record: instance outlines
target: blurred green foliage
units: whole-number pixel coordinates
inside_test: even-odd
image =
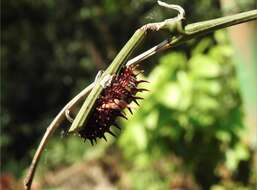
[[[62,128],[53,138],[45,152],[42,161],[44,169],[48,169],[71,164],[79,160],[104,159],[111,148],[123,155],[124,177],[120,181],[120,186],[135,189],[167,189],[179,179],[189,175],[191,186],[198,186],[207,189],[250,189],[254,184],[254,173],[252,169],[252,152],[242,139],[245,134],[240,94],[234,66],[231,61],[233,52],[225,32],[220,31],[205,37],[196,39],[173,49],[160,56],[156,56],[143,63],[142,67],[146,72],[145,76],[151,83],[144,86],[151,91],[142,95],[145,99],[129,120],[122,122],[124,128],[118,140],[108,137],[108,143],[100,142],[93,147],[76,137],[61,138],[61,130],[67,127],[69,123],[63,124]],[[50,121],[68,100],[91,82],[99,69],[104,69],[137,28],[146,23],[172,17],[175,13],[159,8],[153,0],[116,1],[118,0],[86,1],[81,0],[69,1],[54,0],[43,1],[22,0],[18,1],[4,1],[1,13],[1,65],[2,69],[1,86],[1,169],[5,172],[10,172],[19,177],[24,174],[24,170],[29,164],[40,139]],[[194,1],[177,0],[171,2],[179,4],[185,8],[188,23],[221,16],[219,1],[209,0]],[[167,33],[160,33],[149,38],[138,51],[141,52],[167,37]],[[237,1],[243,11],[254,5],[254,1]]]
[[[215,182],[222,177],[218,170],[219,167],[224,166],[232,176],[232,172],[247,172],[239,170],[239,162],[250,160],[250,154],[249,149],[245,144],[241,142],[241,136],[244,130],[240,96],[238,93],[238,87],[234,67],[231,61],[232,50],[226,41],[225,33],[220,31],[215,33],[214,40],[219,43],[213,44],[210,38],[203,38],[192,51],[189,60],[184,53],[178,52],[168,53],[160,59],[159,65],[154,68],[147,79],[152,82],[143,86],[150,89],[150,93],[145,95],[145,100],[141,103],[143,106],[139,108],[130,120],[125,122],[126,128],[119,139],[119,143],[127,159],[132,160],[135,165],[138,169],[143,171],[148,168],[151,163],[166,157],[174,156],[182,161],[180,168],[173,168],[173,173],[186,173],[193,174],[197,181],[205,189],[209,189],[211,184]],[[172,176],[168,175],[164,181],[170,182]],[[172,165],[174,158],[167,161]],[[139,177],[134,180],[139,180],[139,185],[141,178]],[[147,189],[151,187],[150,183]]]

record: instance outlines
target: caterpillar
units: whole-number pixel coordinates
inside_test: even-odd
[[[149,91],[146,89],[138,88],[138,83],[149,82],[144,80],[138,80],[137,77],[141,72],[136,73],[138,65],[131,65],[122,68],[119,74],[113,77],[111,84],[104,89],[97,100],[94,108],[86,124],[78,133],[80,137],[86,141],[88,139],[92,145],[96,142],[97,138],[102,138],[106,140],[105,133],[108,133],[114,136],[116,135],[111,131],[111,125],[121,129],[119,125],[118,125],[116,121],[117,117],[121,117],[127,119],[123,111],[126,107],[132,113],[131,107],[129,105],[132,101],[139,105],[138,100],[143,98],[136,96],[137,92]]]

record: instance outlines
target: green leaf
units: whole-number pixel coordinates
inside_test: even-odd
[[[217,61],[207,56],[203,55],[196,55],[189,60],[189,65],[192,72],[192,75],[197,78],[202,78],[200,77],[209,78],[217,77],[220,75],[221,71],[221,69]]]
[[[203,38],[205,39],[201,40],[193,50],[192,53],[193,56],[204,53],[205,50],[212,44],[212,40],[209,38]]]
[[[174,83],[170,82],[164,86],[162,91],[158,97],[159,97],[160,104],[161,103],[166,106],[170,108],[174,108],[174,109],[179,107],[179,104],[181,100],[182,92],[179,85],[176,83]]]

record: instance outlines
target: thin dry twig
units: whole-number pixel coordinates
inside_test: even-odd
[[[65,114],[66,110],[73,109],[74,109],[77,104],[82,100],[84,100],[93,87],[94,85],[94,83],[92,83],[83,90],[70,101],[66,104],[63,108],[53,120],[48,127],[38,147],[34,156],[27,175],[25,179],[24,184],[26,190],[30,190],[33,179],[37,165],[40,159],[42,153],[49,139],[53,133],[60,125],[66,118]]]

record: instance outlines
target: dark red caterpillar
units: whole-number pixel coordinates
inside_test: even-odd
[[[138,65],[130,65],[130,66],[122,68],[119,74],[114,77],[110,85],[104,89],[99,98],[97,99],[95,107],[86,125],[79,132],[79,134],[84,140],[89,139],[92,145],[93,145],[97,138],[104,138],[106,141],[105,132],[109,133],[114,136],[116,136],[111,132],[110,128],[112,125],[120,129],[119,125],[115,121],[117,117],[122,117],[127,119],[122,110],[128,108],[131,113],[133,112],[129,106],[129,104],[133,101],[138,105],[137,99],[143,99],[134,95],[138,92],[147,91],[146,89],[141,89],[137,88],[138,84],[144,82],[148,82],[144,80],[137,80],[137,75],[141,72],[135,73]]]

